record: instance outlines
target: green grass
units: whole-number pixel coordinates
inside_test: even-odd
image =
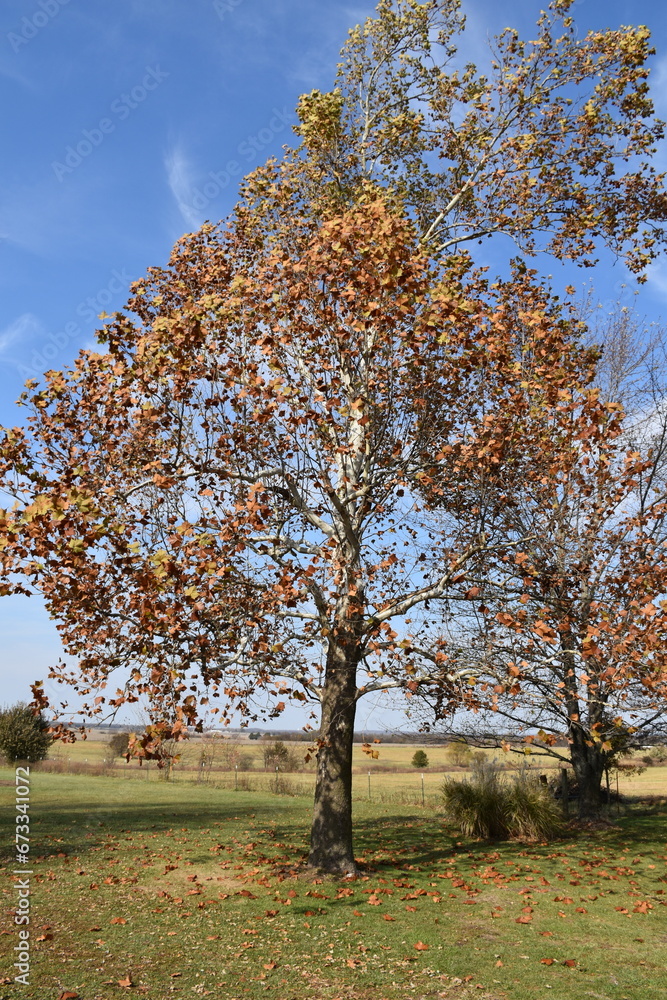
[[[553,1000],[667,998],[667,809],[638,807],[620,818],[617,826],[540,846],[462,841],[432,809],[356,803],[356,851],[364,870],[363,878],[350,883],[308,881],[297,869],[306,851],[310,806],[306,799],[222,790],[205,786],[35,773],[31,796],[33,958],[30,988],[11,983],[0,987],[0,997],[54,1000],[66,989],[86,1000],[102,1000],[131,993],[157,999],[177,997],[379,1000],[430,998]],[[10,976],[16,933],[11,912],[17,899],[12,884],[13,855],[5,853],[0,978]],[[13,787],[0,788],[4,824],[13,824]],[[133,988],[117,985],[130,974]],[[4,769],[0,779],[11,780],[14,772]]]

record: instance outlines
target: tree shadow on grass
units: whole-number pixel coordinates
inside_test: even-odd
[[[140,789],[98,779],[104,798],[90,794],[83,786],[75,801],[53,800],[53,785],[41,807],[38,791],[31,808],[31,852],[34,857],[61,853],[83,857],[87,850],[109,837],[172,830],[186,831],[194,837],[209,828],[212,841],[224,841],[226,823],[234,824],[236,833],[247,834],[249,840],[260,839],[282,845],[282,860],[292,850],[295,865],[302,865],[310,828],[310,799],[210,789],[192,785],[151,785],[145,790],[146,802],[133,801]],[[402,813],[357,817],[354,830],[355,853],[364,871],[401,874],[412,868],[428,868],[445,865],[465,853],[473,863],[496,850],[503,857],[514,856],[523,849],[546,854],[577,842],[584,848],[596,843],[613,851],[630,842],[636,849],[667,837],[667,806],[664,801],[635,806],[611,826],[599,830],[574,832],[547,845],[464,840],[442,817],[417,812],[413,815]],[[12,860],[11,845],[6,844],[1,859],[4,864]],[[211,857],[207,846],[200,857],[190,852],[188,857],[200,862]],[[77,793],[77,786],[63,785],[63,792]]]

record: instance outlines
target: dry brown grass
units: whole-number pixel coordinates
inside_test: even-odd
[[[447,756],[447,745],[422,745],[429,758],[429,767],[420,770],[411,766],[411,759],[419,744],[381,744],[376,748],[381,754],[376,761],[364,754],[360,745],[355,745],[353,761],[353,795],[356,800],[369,800],[369,771],[370,773],[370,800],[383,803],[400,802],[421,803],[423,774],[424,801],[433,805],[441,800],[441,785],[446,774],[468,775],[467,769],[452,766]],[[112,768],[103,772],[101,767],[106,751],[106,741],[89,739],[72,744],[55,746],[43,768],[68,773],[94,774],[109,773],[118,778],[125,777],[151,781],[164,779],[155,764],[141,767],[134,760],[127,764],[119,757]],[[251,768],[238,774],[239,790],[266,792],[274,791],[275,772],[264,770],[263,754],[266,742],[244,740],[238,742],[241,752],[251,759]],[[667,766],[648,767],[641,775],[620,775],[618,786],[622,796],[667,796]],[[193,739],[183,744],[180,761],[174,766],[171,781],[196,781],[203,740]],[[548,772],[559,765],[556,761],[534,755],[529,757],[489,750],[485,754],[511,767],[526,763],[539,772]],[[314,762],[310,761],[301,771],[281,776],[293,794],[311,795],[314,787]],[[235,788],[237,778],[234,771],[223,770],[217,764],[210,773],[201,777],[202,782],[223,788]],[[292,743],[290,748],[305,756],[307,743]],[[616,779],[612,776],[612,791],[616,790]],[[640,755],[635,755],[634,763],[640,763]]]

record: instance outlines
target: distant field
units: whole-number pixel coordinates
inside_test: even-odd
[[[381,754],[377,760],[364,754],[360,744],[354,747],[353,797],[357,800],[383,802],[421,802],[423,777],[423,802],[435,805],[439,801],[442,783],[447,772],[466,776],[468,770],[453,765],[446,746],[403,744],[382,744],[374,747]],[[259,741],[243,741],[235,744],[246,761],[237,773],[218,760],[210,771],[198,771],[205,740],[194,739],[182,744],[180,761],[174,766],[170,781],[196,781],[222,788],[237,788],[242,791],[275,792],[311,796],[314,785],[315,763],[301,764],[301,771],[280,774],[277,787],[275,771],[264,769],[263,753],[267,743]],[[89,772],[100,767],[106,753],[106,742],[97,740],[85,740],[72,744],[55,746],[50,756],[64,772],[73,771]],[[652,795],[667,796],[667,766],[649,767],[642,775],[620,776],[618,786],[621,794],[636,796]],[[123,758],[118,758],[109,773],[115,777],[126,777],[144,781],[163,780],[165,776],[154,763],[140,767],[136,760],[126,764]],[[522,763],[540,772],[552,772],[558,762],[533,755],[526,757],[500,751],[485,751],[487,756],[514,767]],[[430,765],[422,770],[411,767],[411,761],[416,749],[425,749]],[[289,742],[288,747],[303,761],[307,744]],[[616,790],[615,777],[611,783]]]

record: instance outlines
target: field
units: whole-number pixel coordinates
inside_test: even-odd
[[[380,803],[429,804],[435,808],[440,801],[440,790],[445,775],[465,777],[466,768],[454,766],[445,745],[422,747],[428,755],[429,767],[417,769],[411,766],[411,759],[419,747],[413,744],[384,744],[373,749],[379,750],[379,759],[372,759],[362,751],[361,745],[355,743],[353,758],[353,793],[355,800]],[[208,741],[196,739],[185,743],[179,749],[181,757],[170,775],[170,781],[191,781],[196,778],[210,786],[260,792],[274,792],[276,779],[274,769],[265,770],[263,756],[266,744],[258,741],[242,741],[232,745],[250,768],[236,773],[231,764],[226,770],[220,753],[211,771],[198,773],[202,749]],[[90,739],[54,748],[51,755],[58,767],[83,773],[99,771],[106,751],[106,741]],[[667,795],[667,766],[647,768],[642,774],[620,775],[619,790],[624,795]],[[298,759],[300,771],[280,774],[280,787],[288,794],[313,796],[315,763],[303,764],[307,743],[290,743],[290,747]],[[510,767],[529,766],[541,773],[555,774],[556,761],[535,755],[525,756],[488,750],[486,756]],[[119,757],[113,765],[113,775],[153,781],[166,777],[152,764],[140,766],[135,760],[128,763]],[[629,763],[640,763],[638,754]]]
[[[667,807],[658,800],[625,804],[615,824],[576,833],[549,845],[467,843],[456,835],[432,806],[367,801],[360,790],[355,806],[356,850],[363,875],[353,882],[311,881],[300,867],[307,849],[309,802],[305,797],[238,790],[185,780],[185,773],[172,782],[150,779],[35,772],[31,778],[31,986],[11,983],[17,928],[12,921],[18,894],[11,875],[17,864],[4,841],[2,959],[0,997],[54,1000],[62,995],[97,1000],[137,993],[154,999],[207,996],[229,1000],[304,1000],[403,1000],[408,997],[450,1000],[554,1000],[667,998]],[[2,815],[14,827],[14,771],[0,770]]]

